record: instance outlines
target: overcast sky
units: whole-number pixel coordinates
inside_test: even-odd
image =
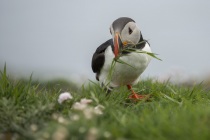
[[[94,79],[95,75],[92,73],[91,64],[92,55],[97,47],[104,42],[111,38],[109,28],[112,22],[119,17],[126,16],[134,19],[140,28],[144,38],[149,40],[153,52],[158,54],[163,61],[153,60],[142,76],[161,76],[172,71],[180,71],[189,74],[200,74],[207,73],[210,69],[210,47],[209,43],[210,37],[210,1],[206,0],[178,0],[176,1],[162,0],[157,1],[153,0],[142,1],[138,0],[108,0],[104,1],[94,0],[83,1],[79,0],[24,0],[0,0],[0,67],[2,68],[6,61],[8,71],[18,75],[24,75],[29,76],[32,72],[35,77],[62,77],[68,79],[74,77]]]

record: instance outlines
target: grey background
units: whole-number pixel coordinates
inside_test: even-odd
[[[133,18],[137,23],[141,30],[144,38],[149,40],[153,52],[157,53],[163,61],[153,60],[143,74],[143,77],[155,77],[164,78],[175,73],[184,73],[184,75],[199,75],[208,74],[210,69],[209,41],[210,29],[210,1],[206,0],[181,0],[173,1],[163,0],[155,1],[149,0],[145,1],[135,0],[108,0],[104,1],[94,0],[83,1],[79,0],[33,0],[0,0],[0,67],[3,68],[5,61],[9,72],[17,76],[29,76],[32,72],[34,77],[40,79],[61,77],[67,79],[73,78],[78,80],[95,79],[91,69],[91,61],[92,55],[97,47],[102,43],[112,37],[109,32],[109,28],[114,19],[124,16]]]

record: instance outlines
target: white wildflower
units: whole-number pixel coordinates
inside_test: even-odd
[[[88,103],[89,105],[92,101],[93,100],[89,99],[84,98],[79,101],[81,102],[77,102],[73,104],[72,109],[82,111],[82,114],[83,112],[85,118],[88,119],[92,119],[95,115],[99,115],[103,114],[102,110],[106,107],[103,107],[105,106],[99,105],[95,107],[89,106]],[[77,120],[77,119],[78,118],[74,119]]]
[[[76,110],[83,110],[87,108],[88,104],[92,102],[92,101],[93,100],[84,98],[79,101],[81,102],[77,102],[73,104],[72,108]]]
[[[72,108],[76,110],[85,110],[83,109],[87,108],[87,104],[83,104],[79,102],[77,102],[73,104]]]
[[[68,132],[66,128],[64,127],[60,127],[53,133],[52,138],[52,140],[66,140],[68,136]]]
[[[75,114],[71,116],[71,120],[76,121],[80,119],[80,116],[76,114]]]
[[[86,108],[83,112],[86,119],[92,119],[94,115],[94,109],[91,107],[87,107],[89,108]]]
[[[104,113],[102,111],[105,107],[101,105],[97,105],[94,109],[94,113],[98,115],[102,115]]]
[[[58,117],[58,122],[60,123],[64,123],[65,121],[65,119],[61,116]]]
[[[35,132],[36,130],[37,132],[38,126],[35,124],[31,124],[30,126],[31,130]]]
[[[69,92],[65,92],[63,93],[62,93],[59,95],[58,102],[61,104],[66,100],[74,98],[72,96]]]
[[[58,120],[56,119],[60,116],[56,113],[53,113],[52,116],[53,119]]]
[[[88,132],[87,137],[86,139],[89,140],[96,140],[97,138],[98,133],[98,129],[96,128],[90,128]]]
[[[88,104],[92,102],[92,101],[93,100],[84,98],[80,100],[80,103],[83,104]]]

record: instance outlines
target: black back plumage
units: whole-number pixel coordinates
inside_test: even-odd
[[[113,42],[113,41],[114,40],[110,39],[108,40],[102,44],[98,47],[93,55],[92,60],[92,64],[91,64],[93,72],[96,73],[96,79],[99,80],[99,77],[100,71],[104,64],[105,60],[105,53],[104,55],[106,48],[107,50],[107,47],[111,46],[112,48],[113,49],[114,49]]]

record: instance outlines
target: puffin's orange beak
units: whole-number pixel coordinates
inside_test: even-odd
[[[114,54],[116,58],[119,54],[119,33],[115,33],[114,40]]]

